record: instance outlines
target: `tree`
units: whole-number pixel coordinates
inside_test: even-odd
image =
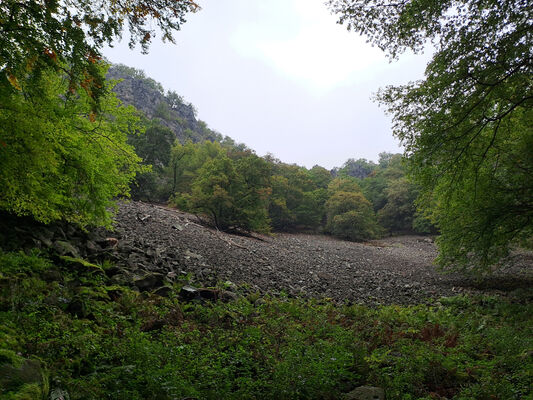
[[[379,233],[379,228],[370,202],[359,192],[345,192],[341,191],[336,193],[327,200],[326,205],[327,222],[326,227],[326,231],[331,233],[336,236],[354,241],[360,241],[377,237]]]
[[[226,231],[242,230],[247,231],[268,232],[270,228],[266,206],[270,192],[269,181],[269,168],[265,161],[254,155],[242,158],[235,161],[224,155],[207,161],[200,169],[196,178],[192,184],[192,191],[190,195],[186,195],[189,209],[205,213],[210,216],[218,229]]]
[[[115,39],[121,37],[123,29],[127,26],[130,36],[130,48],[139,43],[145,53],[155,33],[155,26],[163,34],[163,40],[173,41],[173,31],[179,29],[187,12],[195,11],[198,7],[192,0],[135,0],[129,1],[95,0],[34,0],[30,1],[4,0],[0,4],[0,70],[1,74],[0,85],[10,84],[16,88],[20,87],[21,81],[30,79],[41,70],[51,68],[64,73],[68,78],[67,93],[76,92],[81,86],[93,101],[92,106],[95,111],[99,109],[98,100],[105,88],[103,75],[97,65],[101,57],[101,49],[104,44],[111,45]]]
[[[145,52],[157,27],[165,40],[173,41],[172,31],[179,29],[186,13],[198,8],[191,0],[138,0],[124,1],[102,0],[5,0],[0,3],[0,208],[19,214],[30,215],[43,222],[59,219],[64,219],[80,224],[110,224],[111,216],[108,210],[114,205],[111,198],[129,193],[129,185],[136,172],[149,170],[138,165],[140,160],[126,141],[127,134],[143,130],[132,108],[121,107],[105,80],[107,70],[101,56],[103,44],[111,45],[127,25],[130,35],[130,46],[140,43]]]
[[[284,176],[278,175],[273,175],[271,178],[271,185],[272,195],[271,195],[268,209],[270,218],[274,229],[280,231],[286,230],[293,225],[295,221],[295,217],[288,208],[287,203],[288,192],[291,190],[288,179]]]
[[[387,201],[383,208],[378,211],[377,215],[379,223],[391,232],[407,232],[412,230],[416,212],[415,201],[418,193],[412,185],[404,178],[399,178],[388,183],[385,193]]]
[[[376,166],[374,162],[364,159],[360,159],[356,160],[352,158],[345,162],[341,168],[338,172],[339,176],[349,176],[362,179],[368,176],[375,170]]]
[[[320,189],[327,189],[329,184],[333,179],[331,172],[321,166],[315,165],[308,172],[309,177],[316,187]]]
[[[380,233],[380,229],[377,223],[376,217],[371,204],[364,196],[354,178],[335,178],[328,187],[329,197],[325,204],[325,208],[327,221],[326,222],[325,231],[342,238],[355,241],[376,238]]]
[[[62,219],[82,225],[93,224],[109,225],[111,218],[108,209],[114,205],[111,199],[119,195],[128,195],[129,185],[136,173],[147,169],[139,166],[140,159],[126,142],[128,133],[139,132],[142,127],[133,107],[121,107],[114,94],[106,94],[101,99],[101,113],[91,118],[91,99],[83,92],[76,98],[65,98],[61,96],[68,83],[53,71],[48,71],[30,85],[21,82],[20,90],[14,91],[0,85],[0,96],[3,105],[0,110],[0,208],[21,215],[30,215],[42,222]]]
[[[145,127],[145,133],[141,135],[130,135],[127,142],[133,146],[138,156],[142,158],[142,164],[151,166],[153,170],[137,175],[131,189],[132,198],[139,200],[164,202],[168,200],[171,194],[171,190],[172,182],[167,170],[171,159],[171,149],[172,145],[176,139],[174,133],[167,127],[161,124],[158,119],[148,120],[143,117],[143,124]]]
[[[512,1],[490,0],[481,1],[465,0],[452,2],[441,0],[384,1],[370,0],[330,0],[330,7],[349,28],[367,36],[371,41],[394,58],[407,49],[421,51],[429,39],[436,51],[427,67],[424,80],[398,87],[388,87],[376,96],[393,116],[393,131],[405,144],[410,171],[422,188],[421,205],[431,215],[441,232],[438,242],[440,250],[439,261],[441,266],[486,269],[507,254],[510,246],[519,239],[530,237],[533,233],[533,122],[532,45],[531,34],[533,26],[529,1]]]

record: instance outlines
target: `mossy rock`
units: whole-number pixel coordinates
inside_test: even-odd
[[[47,397],[49,388],[47,373],[38,360],[28,359],[22,358],[12,351],[3,349],[5,350],[0,350],[0,398],[8,400],[33,400],[44,399]]]

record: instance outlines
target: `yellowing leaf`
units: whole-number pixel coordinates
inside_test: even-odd
[[[12,74],[8,72],[7,75],[8,79],[10,83],[15,89],[20,90],[21,90],[21,88],[15,75]]]

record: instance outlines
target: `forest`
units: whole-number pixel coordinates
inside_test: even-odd
[[[73,1],[3,1],[0,5],[0,399],[340,399],[533,399],[533,165],[532,24],[527,1],[368,1],[329,0],[324,7],[350,30],[363,35],[393,61],[409,51],[422,52],[428,42],[435,48],[422,80],[380,89],[375,98],[393,119],[392,133],[404,146],[404,154],[381,152],[376,162],[355,156],[330,170],[317,165],[310,168],[280,161],[274,154],[261,155],[199,121],[195,106],[136,68],[108,63],[102,50],[127,34],[130,46],[147,53],[156,34],[171,43],[190,14],[203,11],[193,0]]]

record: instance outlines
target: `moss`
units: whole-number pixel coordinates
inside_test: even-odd
[[[35,383],[25,384],[15,393],[8,393],[5,398],[7,400],[32,400],[45,399],[47,395],[47,390],[39,384]]]
[[[4,326],[0,326],[0,352],[2,348],[3,349],[10,349],[17,348],[18,346],[18,341],[16,336],[17,336],[16,332]],[[1,365],[1,360],[0,363]]]
[[[20,368],[21,367],[24,360],[23,358],[19,356],[13,351],[5,349],[0,349],[0,365],[2,365],[7,364],[16,368]]]

